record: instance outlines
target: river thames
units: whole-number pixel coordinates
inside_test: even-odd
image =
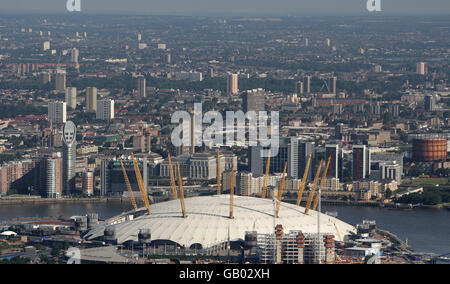
[[[355,225],[363,220],[376,220],[378,227],[389,231],[395,234],[399,237],[404,240],[408,239],[408,243],[415,251],[424,252],[430,252],[439,254],[450,253],[450,210],[426,209],[417,209],[406,211],[372,207],[328,206],[323,206],[323,211],[338,212],[338,218],[350,224]],[[61,216],[68,217],[76,215],[82,215],[90,213],[98,213],[100,218],[104,219],[132,209],[130,202],[108,201],[108,202],[75,204],[71,203],[47,204],[42,204],[0,205],[0,220],[10,220],[15,218],[28,217],[57,217]]]

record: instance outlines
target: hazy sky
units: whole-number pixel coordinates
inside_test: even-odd
[[[232,14],[265,15],[339,15],[370,14],[366,9],[366,0],[81,0],[82,12],[87,13],[134,13],[167,14],[203,15]],[[450,0],[381,0],[382,14],[450,14]],[[0,13],[14,12],[18,13],[41,12],[66,12],[66,0],[0,0]]]

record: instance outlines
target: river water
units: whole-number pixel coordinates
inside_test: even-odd
[[[415,250],[421,252],[431,252],[439,254],[450,253],[450,210],[422,209],[417,209],[408,211],[369,207],[333,206],[323,206],[323,211],[333,211],[338,212],[338,218],[353,225],[361,222],[365,219],[372,220],[376,220],[378,227],[388,230],[404,240],[408,239],[409,245]],[[89,213],[98,213],[100,218],[104,219],[132,209],[130,202],[111,201],[106,203],[55,204],[45,204],[35,205],[31,204],[21,205],[0,205],[0,220],[9,220],[14,218],[27,217],[46,217],[50,216],[55,217],[62,216],[67,217],[75,215],[83,215]]]

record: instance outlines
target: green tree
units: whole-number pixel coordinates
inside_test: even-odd
[[[391,190],[388,188],[385,193],[385,197],[388,198],[390,198],[392,195],[393,194]]]

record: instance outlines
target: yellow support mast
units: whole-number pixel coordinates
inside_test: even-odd
[[[139,210],[138,209],[134,195],[132,189],[128,176],[126,172],[126,170],[124,166],[123,161],[121,157],[119,157],[120,165],[121,163],[122,170],[126,185],[130,195],[131,201],[135,211]]]
[[[307,215],[309,212],[310,207],[313,199],[313,197],[315,193],[316,188],[320,173],[321,168],[323,163],[323,160],[321,160],[317,171],[315,176],[311,191],[309,195],[307,203],[305,207],[305,214]]]
[[[232,165],[231,177],[230,188],[230,213],[229,217],[230,219],[234,219],[234,162]]]
[[[286,173],[287,167],[287,163],[286,161],[284,168],[282,179],[278,192],[278,195],[277,200],[278,200],[276,208],[276,217],[278,218],[283,194],[285,183]]]
[[[326,178],[327,173],[330,165],[332,156],[330,155],[328,160],[327,163],[325,170],[323,173],[319,187],[319,191],[316,194],[316,195],[313,206],[312,210],[316,210],[316,209],[318,205],[320,192],[323,188]]]
[[[264,180],[262,195],[261,197],[264,198],[266,198],[267,192],[268,177],[269,175],[270,165],[271,153],[269,150],[269,153],[267,161],[266,170]]]
[[[220,151],[217,151],[217,182],[217,195],[221,195],[221,177],[220,160]]]
[[[184,192],[182,183],[182,179],[180,169],[179,163],[177,161],[177,167],[179,183],[180,196],[180,200],[181,204],[183,218],[185,218],[187,217],[186,213],[186,209],[184,197]]]
[[[141,197],[147,209],[149,215],[151,214],[151,210],[150,205],[148,199],[147,193],[144,186],[141,174],[139,168],[138,164],[133,153],[132,152],[132,156],[134,167],[135,172],[139,187],[141,193]]]
[[[312,156],[312,154],[309,154],[308,162],[307,163],[303,177],[301,185],[299,189],[299,191],[296,204],[298,207],[301,203],[301,202],[303,195],[304,190],[306,183],[308,173]]]
[[[178,198],[177,193],[176,184],[173,169],[171,158],[170,152],[168,155],[169,164],[170,178],[172,190],[172,197],[173,199],[177,199]]]

